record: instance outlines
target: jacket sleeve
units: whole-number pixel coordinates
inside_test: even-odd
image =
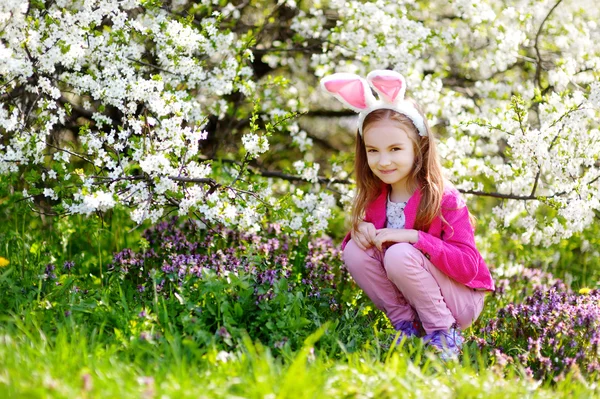
[[[467,284],[477,276],[481,256],[475,245],[474,232],[470,222],[468,209],[464,203],[455,197],[454,201],[442,208],[442,214],[444,218],[441,239],[426,232],[419,231],[419,239],[413,246],[420,250],[439,270],[459,283]]]
[[[341,245],[341,249],[344,250],[347,244],[351,239],[351,232],[348,232],[343,240]]]

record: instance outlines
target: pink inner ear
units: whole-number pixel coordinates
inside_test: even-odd
[[[396,77],[392,76],[377,76],[371,79],[371,83],[376,87],[378,91],[387,97],[388,101],[394,101],[400,91],[402,87],[402,80]]]
[[[356,108],[362,109],[367,108],[365,94],[361,81],[357,79],[355,80],[339,80],[329,81],[324,84],[327,90],[332,93],[340,95],[347,103]]]

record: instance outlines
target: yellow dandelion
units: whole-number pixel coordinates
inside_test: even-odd
[[[5,267],[9,265],[10,264],[9,260],[3,257],[0,257],[0,267]]]
[[[588,294],[591,292],[591,289],[586,287],[579,289],[579,294],[587,295]]]

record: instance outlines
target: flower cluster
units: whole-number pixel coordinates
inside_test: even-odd
[[[502,276],[496,269],[494,272],[496,279],[496,290],[491,294],[495,299],[525,297],[530,295],[537,290],[546,290],[551,286],[561,284],[561,280],[557,279],[550,273],[538,269],[526,268],[521,265],[517,265],[508,270],[501,270]]]
[[[341,290],[337,289],[339,284],[348,281],[347,272],[341,266],[341,251],[333,245],[331,239],[321,238],[309,240],[282,234],[280,227],[274,224],[260,234],[234,231],[220,226],[210,231],[190,221],[182,222],[175,218],[167,222],[162,222],[144,232],[140,252],[127,248],[115,254],[108,268],[111,276],[127,283],[141,301],[153,300],[155,293],[169,300],[176,298],[191,313],[182,318],[183,328],[196,335],[203,331],[221,331],[218,336],[227,339],[243,330],[265,342],[298,344],[302,340],[302,328],[312,328],[310,319],[328,317],[341,311]]]
[[[439,148],[448,176],[466,192],[493,192],[508,198],[495,208],[491,228],[510,230],[506,235],[516,241],[546,246],[588,229],[600,207],[600,172],[596,158],[600,137],[597,75],[592,72],[600,66],[600,27],[590,13],[583,12],[592,2],[560,3],[549,1],[431,1],[425,4],[402,1],[379,0],[368,4],[356,1],[334,1],[329,4],[336,21],[327,21],[328,14],[316,9],[308,13],[300,10],[292,27],[310,43],[317,37],[323,38],[325,52],[311,56],[311,65],[317,75],[346,71],[362,74],[378,67],[392,68],[406,75],[411,96],[425,106],[432,126],[441,125],[444,132]],[[565,25],[563,16],[569,16],[569,23]]]
[[[476,339],[481,347],[490,348],[492,356],[499,365],[518,362],[537,378],[563,378],[567,373],[580,371],[591,373],[600,371],[600,291],[592,290],[576,293],[571,291],[559,280],[552,285],[540,285],[521,303],[510,303],[497,311],[497,315],[482,328],[481,334],[484,338]]]
[[[416,2],[405,0],[334,0],[325,2],[259,1],[243,8],[226,2],[177,0],[168,8],[143,0],[98,0],[17,2],[0,0],[0,160],[0,171],[23,197],[59,213],[94,214],[122,205],[130,208],[133,221],[157,220],[173,209],[182,217],[195,214],[207,222],[255,230],[272,215],[287,229],[304,234],[322,232],[336,204],[322,192],[335,189],[346,203],[349,190],[315,184],[280,190],[281,179],[324,183],[318,173],[327,174],[330,165],[320,151],[341,153],[329,123],[323,123],[333,105],[319,93],[317,79],[327,73],[348,71],[362,74],[376,68],[392,68],[406,75],[411,96],[425,106],[433,128],[443,132],[439,148],[448,176],[464,191],[505,199],[494,207],[491,230],[502,229],[506,237],[534,245],[551,244],[588,230],[600,208],[600,169],[596,155],[600,150],[599,108],[600,26],[594,0],[563,2],[548,0],[473,0]],[[268,13],[277,24],[250,13],[263,6],[274,8]],[[297,164],[299,177],[282,173]],[[292,192],[292,201],[279,200]],[[191,18],[180,18],[185,9]]]
[[[298,212],[290,212],[290,216],[289,220],[283,221],[282,226],[286,227],[298,235],[303,231],[306,225],[311,234],[316,234],[327,227],[329,218],[332,216],[332,209],[335,203],[335,199],[332,195],[323,192],[318,195],[311,193],[305,193],[301,190],[296,190],[291,198]],[[310,174],[311,168],[306,168],[303,172],[309,171]]]
[[[181,216],[194,213],[210,223],[219,222],[251,229],[261,223],[266,203],[272,206],[271,190],[264,190],[251,179],[240,179],[245,170],[216,170],[204,152],[209,135],[217,133],[207,125],[211,117],[215,121],[230,117],[242,120],[256,107],[252,130],[228,144],[226,150],[244,148],[244,163],[268,151],[270,130],[284,129],[285,121],[302,107],[291,89],[286,102],[276,94],[289,84],[285,79],[265,79],[264,86],[253,80],[251,36],[232,31],[228,18],[241,18],[239,11],[230,4],[223,8],[223,15],[213,5],[205,4],[194,6],[201,22],[181,19],[166,9],[137,0],[117,1],[84,0],[75,2],[64,1],[21,5],[12,1],[0,0],[0,55],[0,131],[4,140],[0,145],[0,174],[11,174],[23,197],[30,200],[42,194],[55,212],[90,215],[124,205],[131,209],[130,215],[135,222],[158,221],[167,208],[175,208]],[[228,99],[235,92],[244,94],[232,109]],[[28,172],[26,179],[16,178],[24,169]],[[258,100],[256,92],[265,94]]]
[[[42,277],[44,280],[48,280],[50,281],[58,279],[55,273],[55,265],[51,263],[49,263],[45,266],[44,271],[44,273]]]
[[[354,1],[330,1],[331,11],[336,11],[338,18],[335,28],[330,30],[323,29],[324,23],[323,10],[313,9],[308,13],[301,11],[291,27],[308,38],[321,37],[326,40],[326,51],[313,57],[312,66],[321,74],[330,73],[337,59],[346,57],[360,61],[374,69],[379,68],[390,68],[407,71],[421,58],[428,45],[422,45],[432,40],[435,33],[423,23],[411,17],[408,2],[381,0],[372,2]],[[348,64],[348,68],[365,68],[357,64]]]
[[[191,221],[180,223],[175,217],[168,222],[162,222],[144,232],[145,249],[137,252],[127,248],[115,254],[109,269],[121,278],[127,279],[134,283],[140,293],[146,292],[151,293],[153,289],[153,282],[157,282],[157,290],[169,296],[172,292],[167,287],[180,287],[186,284],[195,284],[206,275],[214,273],[217,278],[226,280],[234,276],[246,275],[251,277],[256,303],[274,299],[276,285],[285,279],[290,291],[300,289],[309,297],[325,297],[337,308],[335,289],[337,281],[346,277],[345,272],[339,268],[341,261],[340,250],[333,246],[331,239],[319,238],[302,245],[302,240],[281,233],[280,227],[274,225],[261,235],[254,233],[243,233],[217,226],[214,230],[201,229]]]

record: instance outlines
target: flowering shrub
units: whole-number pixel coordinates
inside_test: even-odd
[[[304,327],[311,331],[333,313],[339,313],[341,292],[337,286],[347,281],[347,273],[341,267],[340,250],[335,247],[330,239],[320,238],[309,240],[303,240],[280,234],[279,226],[272,226],[261,234],[239,232],[220,227],[213,230],[201,229],[191,222],[178,223],[177,218],[167,222],[162,222],[144,232],[142,250],[137,252],[128,248],[116,253],[109,268],[111,275],[131,285],[141,299],[151,300],[155,294],[170,298],[176,297],[184,309],[177,309],[185,332],[193,336],[207,338],[215,333],[227,340],[244,329],[253,337],[277,347],[289,342],[295,344],[296,338],[302,336]]]
[[[428,119],[441,138],[439,148],[449,175],[462,191],[502,199],[492,205],[494,218],[489,231],[510,229],[506,238],[536,245],[554,243],[588,229],[600,207],[599,129],[600,87],[598,80],[600,26],[595,0],[444,1],[338,0],[324,2],[270,1],[235,2],[174,0],[86,0],[28,1],[0,0],[0,185],[9,185],[12,199],[29,201],[46,213],[95,214],[126,205],[134,222],[157,221],[168,212],[255,230],[265,221],[276,220],[291,233],[324,232],[337,204],[329,190],[339,195],[341,205],[348,205],[352,187],[347,177],[352,166],[345,154],[349,140],[335,134],[337,122],[353,131],[356,125],[339,117],[349,115],[317,90],[319,77],[332,72],[364,72],[377,68],[391,68],[406,75],[412,96],[427,107]]]
[[[526,371],[538,378],[562,378],[567,372],[580,370],[589,373],[600,371],[600,290],[582,290],[582,293],[575,293],[568,289],[562,281],[556,280],[550,285],[545,284],[531,285],[532,293],[521,302],[512,302],[499,309],[495,317],[486,321],[486,325],[481,327],[480,338],[475,338],[480,347],[490,348],[493,360],[499,365],[504,366],[509,363],[519,363],[526,367]],[[545,276],[541,273],[526,273],[525,279],[541,281]],[[513,277],[514,281],[521,275]],[[505,283],[509,280],[501,280]]]

